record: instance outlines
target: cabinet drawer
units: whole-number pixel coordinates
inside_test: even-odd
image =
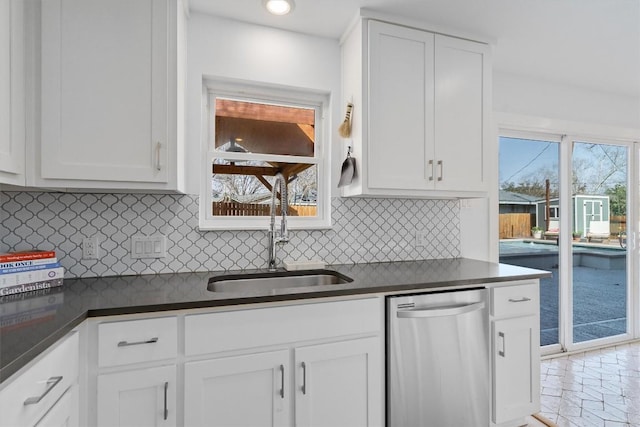
[[[491,314],[496,317],[510,317],[537,313],[539,309],[539,294],[538,285],[534,283],[527,284],[501,287],[491,288]]]
[[[256,347],[366,333],[380,333],[382,322],[382,304],[378,298],[357,300],[303,304],[291,306],[253,309],[185,316],[185,352],[187,356]]]
[[[145,362],[175,358],[177,354],[177,319],[172,317],[101,323],[98,327],[98,358],[100,367],[114,366],[134,363]]]
[[[74,332],[24,371],[0,393],[0,426],[23,426],[34,425],[54,404],[71,385],[77,383],[78,373],[79,349],[78,334]]]

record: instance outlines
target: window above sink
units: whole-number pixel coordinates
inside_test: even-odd
[[[289,225],[292,229],[330,228],[329,148],[327,124],[324,118],[328,114],[329,95],[315,91],[232,81],[206,80],[204,93],[208,130],[203,140],[200,206],[200,230],[268,229],[271,193],[275,173],[282,173],[288,181]]]

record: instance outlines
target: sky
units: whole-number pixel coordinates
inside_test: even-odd
[[[536,178],[538,182],[543,176],[540,172],[544,170],[556,172],[548,175],[553,180],[557,180],[559,160],[559,150],[560,144],[556,142],[501,137],[499,152],[499,182],[501,186],[507,182],[518,183]],[[573,146],[572,157],[573,169],[579,183],[584,186],[586,193],[595,194],[604,194],[606,190],[618,184],[627,186],[627,148],[622,146],[576,142]],[[552,181],[552,188],[559,184]]]
[[[500,185],[506,182],[518,183],[543,167],[553,168],[557,169],[559,144],[555,142],[536,141],[521,139],[500,137],[499,162],[499,179]]]

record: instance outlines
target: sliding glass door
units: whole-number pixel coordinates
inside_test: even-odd
[[[629,224],[629,161],[633,144],[604,142],[556,135],[503,131],[500,138],[499,175],[499,250],[500,262],[551,271],[553,277],[541,280],[540,293],[540,318],[541,344],[548,353],[585,347],[630,338],[630,321],[631,269],[626,237]]]
[[[627,305],[628,285],[626,239],[628,167],[629,151],[627,146],[582,142],[572,142],[572,230],[574,243],[572,247],[572,273],[573,343],[579,343],[607,338],[624,334],[628,331],[628,314]]]
[[[551,271],[553,277],[542,279],[540,289],[541,312],[540,321],[541,345],[546,346],[559,343],[559,279],[558,222],[560,213],[559,206],[559,148],[560,138],[551,135],[534,138],[520,137],[516,134],[511,134],[515,136],[502,136],[499,142],[499,221],[500,237],[499,250],[500,262],[510,264]]]

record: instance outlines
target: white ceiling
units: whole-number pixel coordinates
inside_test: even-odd
[[[269,15],[262,6],[262,0],[189,0],[191,10],[241,21],[330,38],[339,38],[360,7],[383,13],[404,17],[451,30],[476,34],[494,41],[494,70],[542,79],[563,84],[568,84],[611,93],[640,97],[640,0],[297,0],[294,12],[288,16],[280,17]]]

